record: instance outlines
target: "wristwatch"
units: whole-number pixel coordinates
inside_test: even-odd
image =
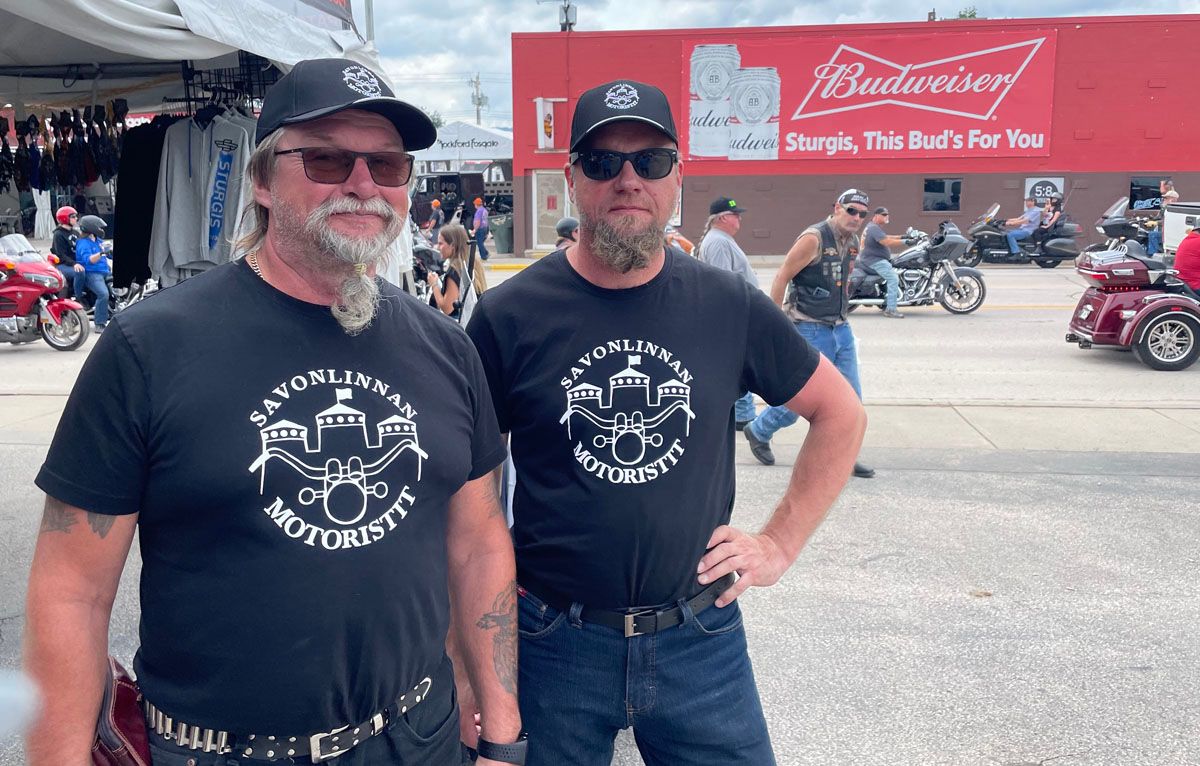
[[[506,744],[493,743],[481,737],[478,739],[477,750],[479,757],[520,766],[525,763],[528,742],[526,732],[522,731],[514,743]]]

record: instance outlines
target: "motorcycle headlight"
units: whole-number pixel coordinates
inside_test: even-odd
[[[57,275],[51,275],[33,274],[28,276],[29,280],[44,287],[58,290],[62,285],[61,277]]]

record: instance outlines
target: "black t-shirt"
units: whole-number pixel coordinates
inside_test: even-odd
[[[766,295],[740,278],[669,250],[662,271],[644,286],[613,291],[592,285],[573,270],[560,250],[482,296],[467,331],[479,348],[502,431],[510,431],[517,478],[514,506],[518,580],[541,597],[605,608],[658,605],[697,593],[696,567],[714,528],[730,520],[734,497],[733,402],[748,389],[775,405],[792,399],[814,372],[820,357]]]
[[[116,515],[140,512],[141,584],[141,646],[134,664],[145,696],[169,714],[191,724],[241,732],[301,733],[366,719],[434,670],[443,656],[448,620],[446,537],[448,500],[466,481],[485,475],[505,458],[485,380],[475,349],[461,328],[390,285],[382,284],[378,316],[362,334],[347,336],[325,307],[304,303],[272,288],[237,260],[158,293],[115,317],[84,365],[36,484],[50,495],[91,512]]]

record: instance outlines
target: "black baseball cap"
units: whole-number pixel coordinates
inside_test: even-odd
[[[874,210],[874,215],[880,215],[889,216],[890,214],[886,207],[879,207]]]
[[[727,197],[721,197],[711,202],[709,210],[710,215],[714,215],[727,212],[740,213],[746,212],[746,209],[740,207],[734,199]]]
[[[415,151],[430,147],[436,139],[436,128],[430,118],[420,109],[396,98],[392,90],[375,72],[355,61],[341,58],[302,60],[266,91],[257,126],[255,140],[256,145],[282,126],[310,121],[349,109],[358,109],[379,114],[392,122],[403,139],[405,151]]]
[[[594,87],[583,93],[576,104],[573,116],[570,146],[571,153],[577,151],[580,144],[596,129],[606,124],[627,120],[643,122],[657,128],[674,142],[678,143],[675,125],[666,95],[655,86],[630,80],[618,80]]]
[[[836,202],[844,206],[851,203],[857,203],[869,208],[869,196],[863,191],[856,189],[849,189],[840,194]]]

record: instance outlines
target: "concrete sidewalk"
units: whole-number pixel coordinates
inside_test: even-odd
[[[1068,403],[1032,405],[1001,401],[986,403],[867,401],[870,423],[865,445],[866,450],[951,450],[1200,454],[1200,402],[1151,407],[1144,406],[1080,405]],[[0,395],[0,444],[49,445],[67,397],[59,394],[33,395]],[[775,444],[785,452],[802,444],[807,425],[802,421],[776,435]]]

